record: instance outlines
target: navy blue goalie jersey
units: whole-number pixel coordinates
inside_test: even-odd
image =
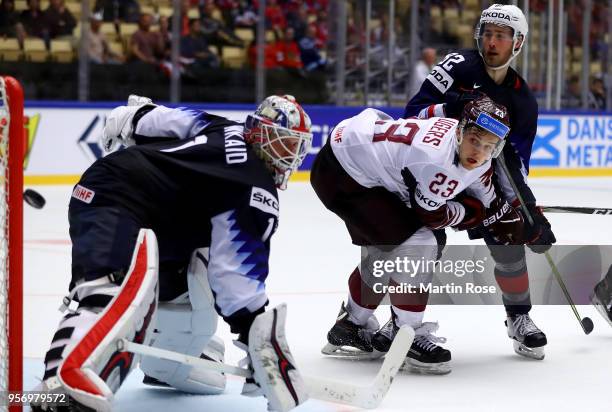
[[[268,274],[270,239],[277,226],[279,211],[278,195],[272,175],[264,163],[244,140],[243,124],[201,111],[148,106],[140,110],[134,118],[134,138],[136,145],[117,151],[96,161],[84,174],[74,189],[70,205],[71,210],[98,207],[117,208],[128,213],[140,226],[153,229],[157,236],[163,254],[181,245],[188,257],[194,248],[210,247],[209,270],[219,278],[211,286],[218,295],[217,304],[224,316],[232,314],[254,300],[253,308],[258,309],[266,301],[263,284]],[[240,289],[243,301],[232,294],[225,300],[220,284],[224,282],[232,285],[228,290]]]

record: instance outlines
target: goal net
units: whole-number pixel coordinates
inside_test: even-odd
[[[0,76],[0,234],[0,306],[0,391],[22,391],[22,275],[23,219],[23,160],[26,146],[23,112],[23,92],[19,83],[12,77]],[[1,410],[8,410],[3,404]],[[11,411],[21,409],[10,407]]]

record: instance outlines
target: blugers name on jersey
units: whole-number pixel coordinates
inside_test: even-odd
[[[427,77],[418,93],[409,101],[405,109],[404,117],[427,117],[440,116],[441,108],[435,108],[436,104],[456,101],[463,92],[482,92],[496,102],[505,106],[509,111],[511,127],[509,139],[524,166],[528,170],[532,147],[537,128],[538,105],[526,82],[511,68],[502,84],[497,85],[488,74],[481,56],[477,50],[464,50],[448,54],[439,64],[435,66]],[[430,115],[426,116],[418,115],[424,111]]]

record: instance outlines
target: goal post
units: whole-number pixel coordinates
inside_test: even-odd
[[[22,277],[23,265],[23,165],[26,145],[24,121],[24,106],[23,89],[17,80],[8,76],[0,76],[0,93],[1,97],[0,118],[0,166],[3,170],[0,174],[1,181],[0,190],[0,223],[2,234],[0,238],[0,360],[1,364],[0,377],[0,390],[19,392],[23,391],[23,351],[22,347],[23,325],[23,281]],[[21,407],[10,407],[11,411],[21,410]]]

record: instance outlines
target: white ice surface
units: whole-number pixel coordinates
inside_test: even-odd
[[[438,320],[441,326],[438,334],[449,339],[445,346],[452,351],[452,374],[444,376],[426,376],[402,374],[394,382],[380,410],[439,411],[611,411],[612,407],[609,393],[612,364],[612,330],[590,306],[579,306],[581,316],[590,316],[595,323],[595,330],[589,337],[583,334],[568,306],[536,306],[531,315],[548,337],[545,361],[534,361],[514,355],[511,342],[505,335],[503,306],[431,306],[426,313],[426,320]],[[271,272],[267,282],[271,305],[288,302],[287,336],[298,365],[304,373],[364,384],[375,374],[379,362],[358,363],[324,358],[320,353],[341,302],[347,295],[347,277],[359,261],[359,249],[351,244],[343,224],[336,216],[324,209],[307,183],[293,183],[281,196],[281,214],[279,230],[272,240]],[[31,389],[42,374],[42,359],[60,318],[57,309],[70,279],[70,243],[68,234],[67,207],[71,188],[67,186],[40,186],[34,188],[46,197],[48,205],[41,211],[25,206],[25,280],[24,323],[25,389]],[[169,390],[151,389],[141,384],[142,374],[136,370],[117,394],[116,411],[264,411],[267,403],[262,399],[240,397],[241,379],[230,378],[226,394],[212,397],[186,395]],[[533,179],[532,184],[541,205],[558,205],[612,207],[612,178],[585,179]],[[559,241],[566,244],[612,244],[612,216],[594,216],[556,214],[549,217]],[[221,322],[219,334],[226,340],[226,361],[236,364],[242,353],[232,345],[228,327]],[[346,411],[354,408],[316,401],[309,401],[296,410],[307,411]],[[449,244],[468,244],[466,234],[449,232]],[[387,320],[388,308],[380,308],[377,314],[381,324]]]

